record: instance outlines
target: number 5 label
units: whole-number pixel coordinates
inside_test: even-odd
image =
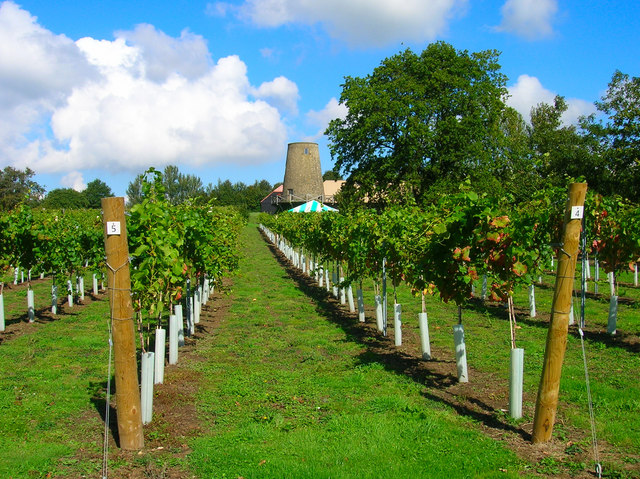
[[[116,221],[110,221],[112,222],[107,222],[107,234],[108,236],[113,235],[120,235],[121,233],[121,227],[120,222]]]

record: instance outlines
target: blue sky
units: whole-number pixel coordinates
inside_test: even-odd
[[[86,2],[27,0],[19,2],[0,1],[0,167],[32,168],[36,180],[47,188],[72,187],[80,190],[96,177],[106,182],[117,195],[123,195],[130,180],[150,166],[178,165],[181,171],[199,175],[205,185],[227,179],[249,183],[265,178],[273,183],[283,180],[287,142],[312,141],[319,142],[323,171],[333,167],[323,132],[329,120],[345,113],[338,103],[344,76],[366,76],[385,58],[408,48],[420,53],[432,41],[444,40],[462,51],[499,50],[503,73],[508,77],[509,103],[527,117],[531,107],[560,93],[570,102],[566,123],[595,111],[593,103],[601,97],[616,68],[635,77],[640,74],[640,1],[482,0],[337,0],[123,1]]]

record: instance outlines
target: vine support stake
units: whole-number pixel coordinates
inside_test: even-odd
[[[583,212],[583,208],[587,187],[587,183],[574,183],[569,186],[569,197],[565,211],[562,246],[558,253],[558,263],[556,271],[556,281],[550,323],[547,338],[542,372],[536,404],[533,429],[532,442],[537,443],[550,441],[556,414],[562,365],[566,348],[569,318],[571,307],[572,295]]]
[[[141,405],[137,372],[136,349],[128,253],[127,232],[124,211],[124,198],[120,197],[102,198],[101,202],[103,214],[106,260],[110,266],[107,270],[108,291],[111,308],[115,374],[118,430],[121,448],[129,450],[143,449],[144,443],[142,428]]]
[[[4,284],[3,282],[0,286],[0,332],[6,331],[5,330],[5,318],[4,307],[4,303],[3,292]]]

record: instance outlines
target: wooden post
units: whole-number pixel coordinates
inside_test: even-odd
[[[569,186],[569,197],[565,212],[562,245],[558,253],[558,261],[555,288],[542,372],[536,404],[533,429],[532,443],[547,442],[551,437],[556,414],[562,365],[566,347],[572,294],[583,213],[582,209],[587,189],[586,183],[574,183]]]
[[[129,450],[138,450],[143,448],[144,442],[142,430],[141,403],[138,380],[136,354],[136,349],[128,253],[127,232],[124,211],[124,198],[120,197],[102,198],[102,204],[105,239],[105,247],[107,266],[107,285],[112,314],[112,326],[115,372],[117,418],[120,447]]]

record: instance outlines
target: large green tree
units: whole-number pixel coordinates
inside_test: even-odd
[[[489,192],[496,196],[509,195],[517,202],[530,198],[533,193],[541,188],[541,179],[535,167],[530,142],[530,128],[520,113],[511,107],[507,107],[503,110],[500,122],[500,131],[496,138],[498,146],[493,157],[482,162],[470,170],[469,177],[475,190],[479,192]],[[451,188],[459,185],[449,185],[448,189],[442,188],[431,188],[430,197],[436,199],[439,194],[451,192]]]
[[[70,209],[87,208],[87,200],[84,194],[71,188],[57,188],[59,189],[54,189],[48,192],[42,203],[43,206],[47,208],[58,209]]]
[[[248,186],[245,194],[246,200],[247,209],[250,211],[260,211],[260,201],[272,192],[273,188],[269,181],[262,179],[264,180],[256,180],[253,184]]]
[[[640,201],[640,190],[638,186],[640,182],[640,77],[632,77],[617,70],[613,75],[606,92],[599,102],[595,103],[598,110],[607,118],[599,121],[594,114],[583,120],[582,125],[585,131],[585,137],[589,140],[595,154],[600,160],[598,164],[599,192],[606,194],[618,194],[636,202]]]
[[[168,201],[173,205],[180,204],[191,198],[195,198],[202,195],[204,191],[202,182],[200,178],[194,175],[181,173],[176,165],[167,165],[163,172],[162,179],[165,190],[165,195]]]
[[[86,199],[88,209],[89,208],[101,208],[101,199],[104,198],[113,196],[113,193],[111,189],[106,183],[99,179],[95,179],[87,184],[87,186],[83,193]]]
[[[562,115],[568,110],[568,105],[563,96],[556,96],[553,104],[541,103],[532,109],[528,128],[533,167],[541,182],[553,186],[561,186],[566,185],[568,180],[584,177],[593,188],[597,183],[597,168],[594,164],[586,141],[575,125],[568,125],[563,122]]]
[[[44,193],[44,188],[32,179],[34,172],[27,167],[24,171],[8,166],[0,171],[0,211],[9,211],[21,202],[26,201],[31,202],[38,201]]]
[[[194,175],[181,173],[176,165],[167,165],[161,175],[165,198],[173,205],[183,204],[186,200],[197,198],[205,194],[201,179]],[[135,178],[128,186],[126,192],[128,205],[132,206],[142,201],[143,197],[142,187],[144,178],[144,174],[139,174]]]
[[[347,118],[332,120],[326,132],[330,140],[329,147],[337,169],[348,177],[343,197],[361,198],[367,196],[370,200],[384,203],[408,201],[409,196],[420,202],[425,200],[434,186],[445,190],[472,176],[477,169],[493,163],[500,155],[503,133],[501,121],[505,110],[506,78],[501,72],[497,52],[492,50],[473,53],[458,50],[443,41],[429,45],[420,55],[407,50],[384,60],[373,72],[365,77],[346,77],[340,100],[348,109]]]
[[[144,197],[142,188],[144,179],[144,174],[138,174],[129,184],[126,190],[127,207],[130,207],[136,204],[141,203]]]

